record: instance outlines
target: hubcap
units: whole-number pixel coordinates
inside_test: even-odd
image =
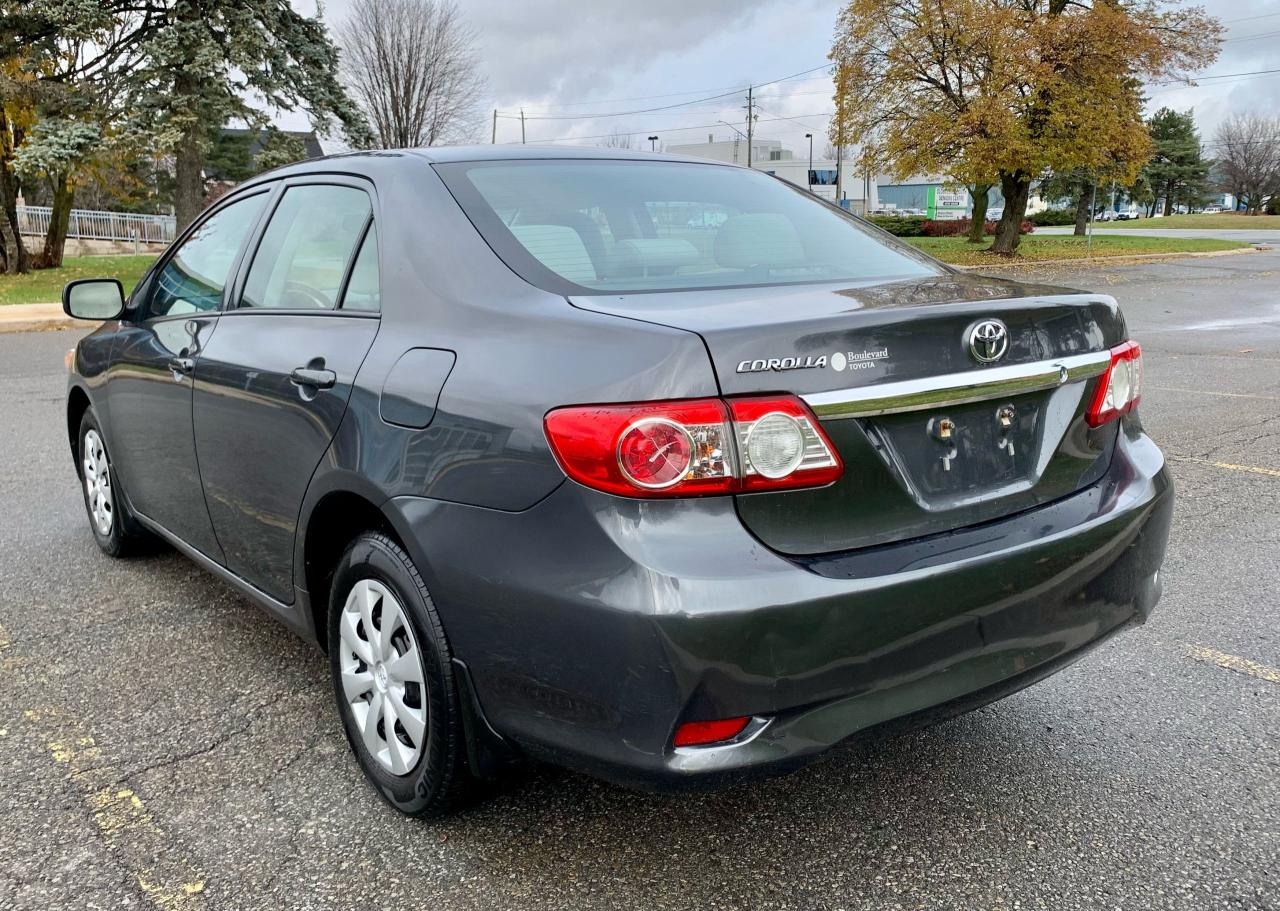
[[[340,662],[343,691],[366,749],[387,771],[402,776],[415,767],[421,756],[427,733],[426,689],[419,648],[405,610],[388,587],[373,579],[362,579],[354,585],[344,605],[340,623]]]
[[[91,517],[97,531],[105,537],[111,533],[114,519],[114,504],[109,461],[100,437],[96,430],[91,429],[86,432],[83,443],[83,474]]]

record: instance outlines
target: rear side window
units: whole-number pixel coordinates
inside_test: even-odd
[[[357,245],[365,233],[372,211],[368,194],[358,188],[334,185],[302,185],[288,188],[273,213],[256,252],[241,295],[240,307],[298,310],[325,310],[334,308]]]
[[[373,312],[380,312],[380,287],[377,232],[376,224],[370,224],[369,228],[356,259],[342,304],[342,310]]]
[[[148,317],[191,314],[218,309],[233,264],[242,244],[258,217],[267,198],[264,192],[229,204],[208,218],[179,246],[156,278],[156,284],[148,309]]]
[[[507,265],[531,283],[556,293],[581,294],[743,287],[824,281],[883,281],[941,274],[935,262],[798,189],[756,171],[713,164],[627,160],[466,161],[435,166],[472,222]]]

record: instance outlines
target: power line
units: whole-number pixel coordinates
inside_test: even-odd
[[[559,102],[549,104],[536,108],[526,108],[527,111],[545,111],[557,108],[601,104],[622,103],[633,101],[651,100],[712,92],[729,92],[738,90],[739,86],[721,86],[696,89],[660,94],[610,99],[600,99],[585,101]]]
[[[732,91],[669,105],[634,110],[564,115],[546,115],[526,118],[530,120],[572,120],[597,119],[610,117],[627,116],[671,110],[689,105],[732,96],[738,94],[738,90]],[[513,115],[499,113],[500,117],[509,117]]]
[[[1223,79],[1248,76],[1259,76],[1277,73],[1280,73],[1280,69],[1268,69],[1270,70],[1253,71],[1240,73],[1211,75],[1194,77],[1198,81],[1202,81]],[[1149,85],[1173,85],[1182,84],[1188,87],[1193,87],[1187,84],[1187,80],[1175,79],[1153,82]]]
[[[535,117],[526,115],[526,119],[553,120],[593,119],[606,117],[625,116],[669,110],[703,102],[728,97],[748,90],[749,85],[741,85],[713,95],[691,99],[673,104],[629,111],[550,115]],[[822,70],[831,68],[831,63],[824,64],[764,82],[754,84],[755,88],[778,84]],[[616,99],[613,101],[638,100],[649,98],[674,97],[695,92],[700,90],[692,90],[688,92],[672,93],[667,96],[638,96],[632,99]],[[581,101],[549,105],[546,109],[562,106],[611,103],[603,101]],[[497,116],[507,118],[515,118],[520,116],[499,111]]]
[[[652,133],[673,132],[710,129],[723,125],[727,125],[736,129],[733,125],[722,122],[715,123],[680,127],[656,128],[635,131],[581,136],[568,136],[534,140],[529,140],[529,144],[555,142],[573,142],[590,139],[608,138],[614,135],[637,136]],[[831,112],[821,112],[817,113],[799,115],[805,117],[830,117],[835,115]],[[770,117],[768,118],[758,118],[758,122],[776,122],[790,118]]]
[[[807,129],[811,130],[811,131],[820,129],[820,128],[809,125],[793,117],[787,117],[774,113],[775,119],[787,120],[788,121],[799,124]],[[764,107],[756,103],[756,108],[761,111],[765,111]]]
[[[1272,37],[1280,34],[1280,30],[1268,32],[1253,35],[1234,37],[1224,39],[1223,43],[1252,40]]]
[[[1222,21],[1227,24],[1235,22],[1251,21],[1259,19],[1270,18],[1280,16],[1280,12],[1275,12],[1277,13],[1264,14],[1225,20]]]

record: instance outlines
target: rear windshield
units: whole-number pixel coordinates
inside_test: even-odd
[[[624,160],[541,160],[451,163],[436,165],[451,191],[491,247],[518,274],[536,286],[565,295],[742,287],[829,281],[894,280],[941,274],[935,262],[799,189],[767,175],[741,168],[710,164]]]

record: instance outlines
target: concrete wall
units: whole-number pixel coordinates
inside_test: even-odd
[[[141,255],[157,255],[167,249],[167,244],[149,243],[140,243],[136,245],[128,241],[90,240],[67,238],[65,249],[65,256],[126,255],[137,253]],[[38,252],[43,246],[44,237],[23,234],[28,250]]]

